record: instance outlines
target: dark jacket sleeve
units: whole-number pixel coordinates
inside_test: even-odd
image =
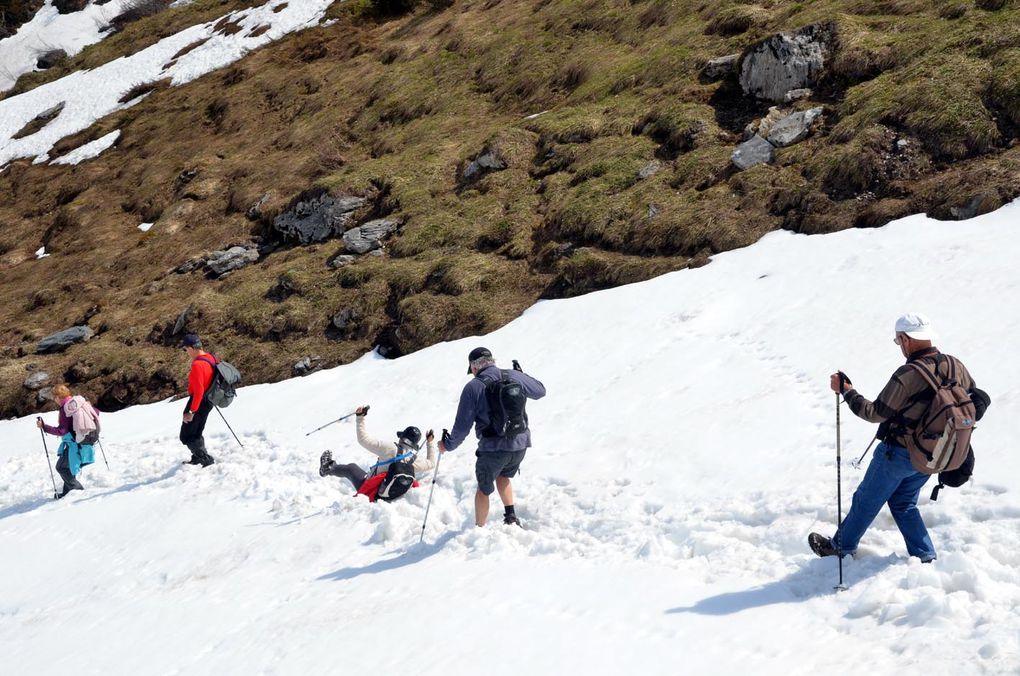
[[[897,413],[908,406],[908,393],[905,388],[902,378],[904,374],[903,369],[908,367],[901,367],[893,375],[874,402],[868,400],[853,388],[844,394],[844,398],[855,415],[867,421],[875,423],[882,423],[897,415]]]
[[[461,395],[454,425],[449,437],[444,443],[446,450],[451,451],[460,446],[469,434],[476,418],[479,393],[477,380],[473,380],[464,386]]]
[[[546,394],[546,388],[542,383],[530,375],[520,372],[512,371],[513,376],[523,387],[525,393],[528,398],[535,400],[543,398]]]

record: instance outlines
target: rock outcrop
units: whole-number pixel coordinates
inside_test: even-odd
[[[814,87],[821,77],[834,47],[836,38],[835,27],[829,24],[814,24],[791,33],[780,33],[750,47],[744,53],[740,68],[740,84],[745,95],[776,102],[784,102],[788,93],[794,90]]]
[[[87,326],[75,326],[44,337],[38,344],[36,350],[37,354],[43,354],[61,352],[73,345],[80,342],[84,342],[90,339],[94,334],[93,330]]]

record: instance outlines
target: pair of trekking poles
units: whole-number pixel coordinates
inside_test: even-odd
[[[58,493],[55,482],[55,478],[53,470],[53,466],[48,451],[48,445],[46,441],[44,429],[40,428],[40,432],[45,453],[51,477],[51,483],[53,487],[55,498]],[[101,442],[97,440],[97,444],[99,445],[104,462],[109,471],[110,467],[105,452],[105,450]],[[37,420],[41,421],[43,419],[37,417]]]

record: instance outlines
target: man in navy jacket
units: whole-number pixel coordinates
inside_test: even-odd
[[[473,425],[478,442],[476,453],[476,477],[479,485],[475,497],[476,527],[485,526],[489,510],[489,496],[497,490],[505,509],[504,524],[521,525],[515,514],[511,480],[517,473],[531,442],[531,431],[527,429],[511,436],[496,436],[490,428],[490,415],[486,392],[487,384],[499,381],[505,375],[519,385],[528,399],[541,399],[547,392],[542,383],[518,369],[503,371],[496,366],[491,352],[485,348],[476,348],[469,353],[469,373],[475,377],[462,390],[455,422],[450,435],[441,442],[439,448],[442,453],[455,450],[465,441]]]

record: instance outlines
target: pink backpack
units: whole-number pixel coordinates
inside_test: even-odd
[[[77,395],[70,398],[63,406],[64,413],[71,419],[76,442],[80,444],[94,444],[98,439],[100,429],[99,414],[83,396]]]
[[[970,447],[970,438],[976,422],[976,410],[970,394],[956,380],[956,359],[947,355],[948,373],[944,378],[938,371],[938,364],[932,371],[918,363],[910,364],[934,390],[934,397],[916,427],[907,438],[907,445],[914,468],[924,474],[935,474],[945,471],[958,469],[966,460]]]

